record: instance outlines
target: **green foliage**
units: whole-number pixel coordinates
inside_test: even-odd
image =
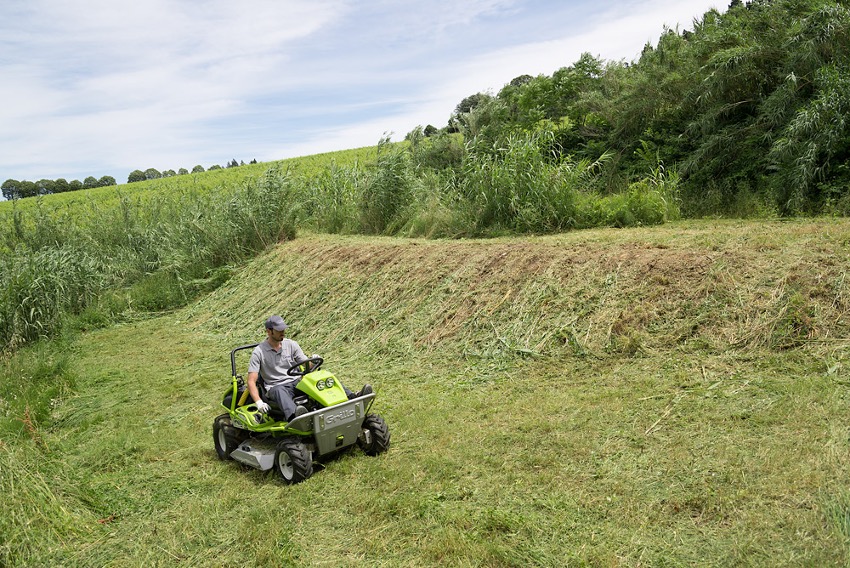
[[[675,191],[677,180],[674,175],[672,178],[666,178],[659,184],[647,179],[631,184],[626,192],[605,196],[597,200],[586,200],[577,209],[581,212],[577,215],[582,221],[582,226],[586,227],[597,226],[624,227],[657,225],[680,218]]]
[[[449,170],[458,171],[462,165],[466,152],[463,136],[458,133],[450,133],[442,131],[428,136],[414,136],[410,137],[412,158],[415,165],[419,168],[425,168],[438,171]]]
[[[149,180],[156,179],[163,177],[160,171],[154,168],[147,168],[144,173],[145,179]]]
[[[667,137],[664,147],[675,151],[662,157],[666,163],[679,160],[683,177],[683,207],[688,214],[737,214],[742,200],[764,204],[750,210],[778,211],[785,214],[822,209],[827,200],[815,190],[816,183],[835,177],[835,167],[850,148],[850,141],[843,130],[848,109],[842,97],[846,87],[842,82],[847,59],[847,9],[830,2],[812,1],[804,3],[787,1],[748,4],[748,10],[735,9],[722,16],[714,12],[707,13],[685,43],[679,42],[676,61],[679,91],[686,95],[665,105],[672,110],[666,123],[653,122],[652,127]],[[719,197],[712,203],[702,199],[707,193]],[[656,69],[657,63],[642,58],[641,63]],[[664,74],[661,81],[668,81],[672,74]],[[676,138],[687,143],[670,144]]]
[[[340,166],[334,162],[313,178],[311,190],[305,198],[305,221],[318,230],[330,233],[346,233],[353,232],[357,229],[358,205],[358,197],[365,173],[357,163],[350,166]]]
[[[834,65],[819,69],[815,77],[817,95],[797,112],[772,150],[772,155],[781,166],[782,174],[777,181],[777,199],[784,209],[791,212],[802,212],[808,203],[831,195],[822,196],[817,194],[817,183],[844,171],[843,167],[850,155],[850,67],[839,71]],[[847,173],[841,173],[842,181],[845,185],[843,193],[847,190]]]
[[[555,149],[558,128],[544,120],[533,133],[510,136],[505,145],[492,152],[480,152],[480,146],[475,146],[465,162],[464,174],[460,183],[461,193],[469,200],[472,211],[476,211],[476,229],[480,231],[504,229],[522,233],[535,232],[539,233],[598,226],[625,226],[657,224],[676,217],[678,212],[674,199],[677,176],[666,176],[661,168],[652,179],[634,183],[628,192],[605,197],[599,194],[602,166],[609,157],[605,155],[595,162],[584,160],[575,162]]]
[[[115,207],[106,207],[94,200],[87,203],[84,210],[58,208],[51,210],[40,202],[26,213],[15,206],[0,228],[8,253],[0,259],[0,340],[5,348],[12,348],[60,332],[68,315],[83,314],[90,320],[110,318],[124,310],[159,311],[176,307],[221,281],[221,268],[240,262],[276,242],[294,238],[297,223],[296,184],[289,172],[273,167],[258,179],[250,179],[235,187],[202,192],[193,189],[133,197],[118,192]],[[103,302],[99,298],[106,291],[126,287],[126,295],[109,296]]]
[[[61,329],[63,314],[82,310],[110,283],[106,263],[107,259],[96,258],[86,251],[69,245],[63,245],[32,251],[18,249],[0,261],[0,338],[5,346],[13,348],[39,338],[52,335]]]
[[[68,396],[76,386],[77,378],[71,367],[71,356],[67,344],[57,341],[49,344],[42,343],[20,350],[13,354],[3,354],[0,358],[0,439],[9,440],[13,438],[29,438],[38,442],[41,429],[50,425],[51,413],[64,397]]]
[[[494,96],[480,93],[462,100],[450,119],[449,130],[459,130],[479,156],[488,153],[493,157],[513,139],[534,131],[542,120],[573,125],[558,132],[551,148],[576,162],[596,162],[605,154],[601,174],[606,192],[624,191],[645,176],[646,169],[638,152],[645,142],[652,145],[656,161],[680,172],[681,211],[686,215],[762,215],[834,212],[850,188],[850,180],[842,166],[850,156],[846,76],[850,76],[850,19],[847,6],[826,0],[732,3],[725,14],[713,9],[694,21],[693,31],[665,29],[655,45],[648,43],[635,63],[605,63],[588,54],[548,76],[519,76]],[[432,156],[420,162],[436,163]]]
[[[409,202],[412,192],[413,179],[409,153],[403,149],[392,145],[387,138],[379,143],[378,157],[373,175],[366,180],[360,204],[360,225],[365,234],[379,234],[395,232],[406,221],[402,216]]]
[[[59,178],[55,180],[41,179],[36,182],[20,181],[8,179],[2,184],[2,195],[5,200],[15,200],[30,197],[47,195],[107,186],[116,185],[115,179],[110,176],[102,176],[99,180],[89,175],[84,181],[74,180],[69,183],[65,178]]]

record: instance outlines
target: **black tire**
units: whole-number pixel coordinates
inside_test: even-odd
[[[363,423],[361,432],[357,442],[359,447],[369,456],[376,456],[388,450],[390,446],[391,436],[387,424],[380,415],[368,414]]]
[[[233,427],[229,415],[223,414],[216,418],[213,425],[213,438],[216,452],[220,460],[228,460],[232,459],[230,455],[246,437],[239,429]]]
[[[312,454],[300,440],[296,438],[285,438],[278,444],[275,455],[274,464],[275,469],[282,480],[287,484],[295,484],[307,479],[313,474]]]

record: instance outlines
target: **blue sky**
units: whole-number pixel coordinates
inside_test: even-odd
[[[386,133],[398,140],[417,125],[445,126],[452,109],[466,96],[481,91],[495,92],[517,75],[548,74],[575,62],[585,50],[606,60],[634,60],[648,41],[655,44],[664,26],[693,29],[692,21],[713,7],[724,11],[729,2],[698,0],[547,1],[543,0],[240,0],[2,0],[0,16],[0,180],[80,179],[110,175],[123,184],[133,169],[174,169],[225,164],[232,159],[266,161],[375,144]]]

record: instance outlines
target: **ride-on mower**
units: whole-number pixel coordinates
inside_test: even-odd
[[[232,459],[257,469],[265,471],[274,468],[286,484],[294,484],[309,478],[313,472],[313,459],[335,454],[356,444],[370,457],[386,452],[390,444],[390,433],[384,420],[378,415],[368,413],[376,395],[370,392],[349,400],[341,384],[331,372],[320,369],[324,359],[316,355],[288,370],[290,375],[301,376],[294,402],[309,411],[287,422],[279,408],[265,398],[265,390],[258,379],[258,389],[262,397],[273,408],[266,414],[260,413],[250,396],[245,382],[236,369],[236,354],[240,351],[254,348],[257,344],[239,346],[231,351],[232,384],[225,393],[221,403],[227,412],[217,417],[213,424],[213,438],[218,457],[223,460]]]

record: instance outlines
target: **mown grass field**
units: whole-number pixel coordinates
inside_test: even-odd
[[[781,222],[691,221],[644,229],[590,230],[549,237],[448,241],[310,235],[271,248],[210,294],[183,309],[82,334],[61,350],[42,355],[47,361],[69,352],[74,388],[57,394],[49,423],[0,443],[0,483],[7,509],[0,522],[0,564],[12,566],[222,566],[247,563],[272,566],[838,566],[850,562],[850,333],[850,221],[828,219]],[[274,477],[216,459],[210,429],[229,376],[229,349],[262,339],[261,321],[270,313],[283,313],[305,351],[321,353],[338,377],[355,388],[369,381],[379,394],[374,408],[391,425],[391,451],[373,460],[354,451],[331,462],[304,483],[286,488]]]

